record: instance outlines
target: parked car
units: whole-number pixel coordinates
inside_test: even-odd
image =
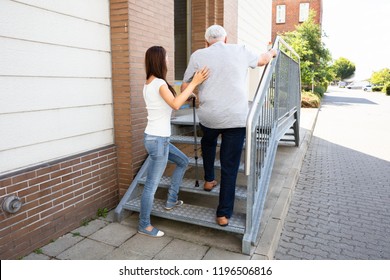
[[[342,88],[346,88],[344,87],[348,84],[346,82],[342,81],[341,80],[338,84],[339,87]]]
[[[351,89],[362,89],[363,86],[361,84],[357,84],[351,83],[347,85],[346,88]]]
[[[371,92],[372,90],[372,85],[367,85],[363,87],[363,90],[366,91]]]

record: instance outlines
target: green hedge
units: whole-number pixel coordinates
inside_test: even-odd
[[[314,87],[314,92],[318,94],[320,97],[324,97],[323,96],[327,89],[327,86],[325,85],[318,85]]]
[[[383,92],[387,95],[390,96],[390,83],[386,83],[388,84],[385,84],[383,88]]]

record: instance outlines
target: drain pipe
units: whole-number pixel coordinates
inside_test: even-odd
[[[6,197],[5,197],[2,202],[2,209],[6,212],[13,214],[17,212],[21,209],[22,205],[20,198],[15,195],[11,195]]]

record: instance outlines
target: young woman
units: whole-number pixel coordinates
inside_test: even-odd
[[[167,57],[166,50],[160,46],[153,46],[146,51],[145,59],[146,80],[143,91],[143,96],[145,101],[148,114],[148,122],[145,130],[144,141],[145,147],[149,155],[150,162],[147,172],[147,177],[141,199],[140,217],[139,221],[138,232],[153,237],[162,237],[164,233],[151,225],[150,218],[155,193],[166,166],[168,160],[174,162],[176,166],[171,179],[171,185],[168,192],[168,196],[164,209],[170,210],[183,204],[183,201],[178,200],[178,193],[181,182],[189,162],[187,156],[177,148],[169,142],[171,131],[171,124],[170,122],[172,110],[178,110],[191,96],[194,88],[208,78],[209,73],[208,69],[203,69],[195,73],[193,78],[188,87],[180,94],[176,96],[174,89],[166,82],[167,68]]]

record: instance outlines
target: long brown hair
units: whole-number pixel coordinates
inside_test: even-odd
[[[166,50],[161,46],[152,46],[146,51],[145,58],[145,63],[146,79],[148,79],[152,75],[156,77],[164,80],[167,84],[169,89],[175,97],[176,93],[173,87],[167,82],[166,77],[168,71],[166,61]]]

